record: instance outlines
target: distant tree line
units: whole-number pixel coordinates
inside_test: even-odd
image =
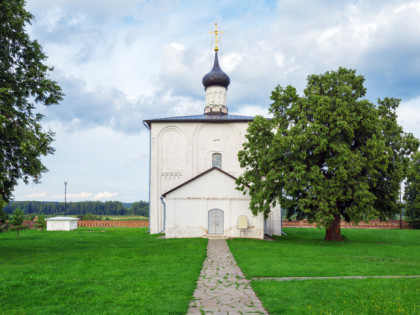
[[[123,203],[119,201],[105,201],[107,202],[95,201],[67,202],[65,207],[65,202],[54,202],[32,201],[14,201],[6,205],[3,210],[10,215],[18,208],[23,210],[25,214],[29,214],[60,215],[68,214],[69,215],[84,215],[88,214],[95,215],[135,215],[148,216],[148,210],[149,206],[148,202],[142,201],[131,203]]]

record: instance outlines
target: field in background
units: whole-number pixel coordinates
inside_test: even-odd
[[[17,237],[15,232],[0,232],[0,314],[67,314],[72,313],[87,314],[186,314],[206,253],[207,239],[159,239],[157,235],[146,234],[147,228],[126,229],[122,228],[81,228],[70,232],[58,232],[31,230],[21,231],[21,236]]]
[[[327,242],[323,240],[325,233],[325,229],[289,228],[284,230],[289,235],[276,238],[275,242],[241,239],[227,240],[235,259],[247,278],[260,277],[294,277],[392,275],[420,275],[420,230],[367,230],[343,229],[342,232],[347,239],[343,242]],[[285,282],[269,281],[252,281],[252,286],[265,307],[270,314],[387,314],[395,313],[420,314],[420,278],[398,278],[386,279],[382,279],[320,280],[290,281]]]

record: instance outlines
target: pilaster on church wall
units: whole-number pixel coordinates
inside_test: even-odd
[[[163,206],[159,197],[167,191],[177,186],[191,177],[191,171],[188,165],[191,164],[191,151],[189,143],[191,142],[188,136],[189,132],[188,127],[184,124],[160,123],[152,123],[151,132],[151,191],[150,195],[151,227],[151,233],[157,233],[163,229]]]

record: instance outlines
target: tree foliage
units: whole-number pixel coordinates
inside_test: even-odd
[[[11,218],[10,225],[12,226],[11,229],[17,231],[17,236],[19,236],[20,229],[21,230],[25,229],[28,227],[23,225],[24,218],[24,214],[22,210],[20,209],[16,209],[13,214]]]
[[[119,201],[108,201],[104,202],[100,201],[81,201],[77,202],[66,202],[66,213],[70,215],[139,215],[148,216],[148,209],[149,205],[148,202],[142,201],[131,203],[123,203]],[[53,202],[31,201],[14,201],[5,206],[4,209],[6,212],[11,214],[17,207],[23,210],[25,214],[63,215],[64,213],[65,202]]]
[[[379,219],[384,220],[392,217],[397,213],[401,213],[403,205],[399,202],[401,189],[401,183],[406,178],[411,154],[417,150],[418,146],[418,140],[411,134],[404,134],[402,127],[398,125],[396,111],[399,105],[400,100],[393,98],[386,98],[382,100],[379,99],[377,109],[381,131],[381,135],[386,147],[387,163],[384,167],[385,169],[381,172],[376,185],[371,187],[371,191],[376,197],[374,208],[380,210],[378,214]]]
[[[8,222],[7,222],[9,215],[3,209],[3,205],[4,207],[5,202],[0,199],[0,233],[7,229],[8,227]]]
[[[273,206],[279,202],[289,218],[294,214],[299,219],[307,219],[326,228],[326,240],[341,240],[340,224],[341,220],[358,222],[376,217],[384,219],[401,211],[398,201],[399,185],[404,178],[409,160],[408,155],[418,148],[418,141],[410,134],[405,134],[397,123],[395,111],[399,103],[399,99],[389,98],[378,100],[378,107],[364,99],[366,92],[363,75],[356,75],[356,71],[342,68],[319,75],[310,75],[303,96],[298,95],[295,88],[291,86],[283,87],[277,86],[271,95],[272,103],[270,109],[273,119],[266,119],[257,116],[248,129],[247,139],[238,155],[240,164],[246,171],[237,179],[238,189],[249,192],[251,199],[250,207],[253,213],[263,212],[266,217]]]
[[[405,190],[404,199],[406,203],[406,210],[405,214],[408,222],[413,228],[420,229],[420,152],[416,152],[411,161],[405,186]]]
[[[53,70],[44,63],[47,58],[37,40],[31,40],[25,29],[31,22],[33,15],[24,9],[25,0],[1,0],[0,5],[0,147],[0,199],[10,201],[14,187],[20,178],[27,184],[31,178],[38,182],[42,173],[48,171],[41,161],[41,157],[54,152],[50,145],[53,140],[53,131],[43,132],[40,122],[43,116],[36,112],[36,104],[50,105],[56,104],[61,100],[63,95],[57,83],[48,77],[48,73]]]
[[[133,203],[130,208],[131,214],[135,215],[139,215],[147,217],[149,216],[149,203],[145,201],[139,201]]]
[[[42,215],[38,215],[35,220],[35,227],[38,229],[42,230],[46,229],[46,223],[45,216],[41,214]]]

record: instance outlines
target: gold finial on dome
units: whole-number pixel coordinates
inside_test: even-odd
[[[217,21],[215,24],[215,27],[214,31],[210,31],[210,34],[214,34],[214,40],[215,46],[214,50],[217,52],[219,50],[218,45],[219,42],[220,44],[220,39],[219,35],[223,34],[223,31],[219,31],[218,28]]]

